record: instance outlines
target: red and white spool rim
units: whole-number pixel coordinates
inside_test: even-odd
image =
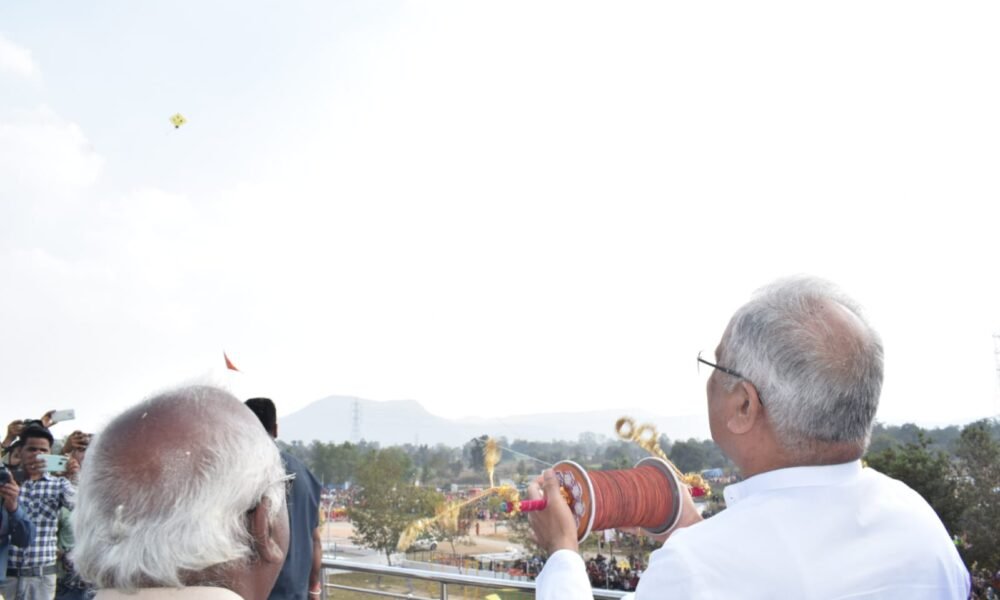
[[[554,465],[553,468],[563,465],[569,466],[575,477],[581,477],[586,484],[587,492],[587,503],[589,510],[586,516],[585,526],[582,535],[580,532],[580,527],[578,527],[578,543],[582,543],[588,537],[591,532],[595,517],[596,511],[594,500],[595,496],[592,482],[588,473],[582,466],[575,462],[570,460],[564,460]]]

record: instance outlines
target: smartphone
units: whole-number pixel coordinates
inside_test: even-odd
[[[61,422],[75,419],[75,409],[67,409],[65,410],[58,410],[53,412],[50,418],[53,424]]]
[[[39,454],[38,458],[45,461],[45,471],[50,472],[64,472],[68,461],[68,457],[60,455],[44,454]]]

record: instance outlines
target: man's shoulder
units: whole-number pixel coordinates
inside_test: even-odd
[[[282,449],[281,456],[287,474],[295,474],[295,480],[292,486],[308,487],[314,490],[318,496],[320,484],[305,464],[298,458]]]
[[[113,589],[102,589],[97,591],[95,600],[242,600],[242,597],[229,589],[218,587],[193,586],[180,588],[142,588],[130,593]]]
[[[906,484],[870,468],[865,468],[863,475],[865,481],[865,496],[868,500],[867,504],[883,508],[885,522],[895,523],[898,528],[903,529],[914,535],[921,531],[938,538],[945,531],[939,516],[925,498]]]
[[[283,463],[286,465],[286,469],[294,465],[294,466],[298,467],[305,468],[304,463],[297,457],[293,454],[283,449],[279,448],[279,452]]]
[[[311,478],[312,476],[311,472],[303,461],[294,455],[284,450],[279,451],[287,473],[295,473],[298,478],[300,473],[308,473]]]
[[[877,564],[877,556],[894,556],[893,563],[870,571],[868,578],[846,577],[837,583],[849,589],[853,583],[864,585],[873,581],[883,581],[890,586],[901,585],[894,578],[900,564],[932,581],[936,585],[962,569],[961,562],[936,514],[918,494],[901,482],[869,469],[863,469],[858,476],[832,485],[812,485],[769,490],[744,499],[710,518],[675,533],[654,556],[651,567],[669,562],[675,573],[701,573],[706,580],[729,573],[742,573],[746,580],[776,581],[813,562],[800,557],[823,556],[827,563],[855,571],[859,561]],[[752,564],[752,572],[746,570]]]

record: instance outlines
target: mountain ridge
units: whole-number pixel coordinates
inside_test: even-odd
[[[593,433],[615,438],[614,424],[621,416],[629,416],[639,424],[649,423],[672,440],[707,439],[709,435],[707,420],[704,415],[668,416],[658,415],[642,409],[609,409],[568,413],[564,412],[496,417],[469,417],[450,419],[429,413],[417,400],[374,401],[352,396],[333,395],[315,401],[299,410],[279,418],[279,437],[285,441],[301,441],[307,444],[315,440],[336,443],[364,439],[385,445],[418,444],[459,446],[480,435],[532,441],[577,440],[582,433]],[[356,402],[360,413],[358,439],[354,435],[354,409]]]

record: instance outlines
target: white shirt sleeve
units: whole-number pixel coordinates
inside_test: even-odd
[[[558,550],[550,556],[537,579],[536,600],[593,600],[592,590],[583,559],[578,553],[570,550]]]

